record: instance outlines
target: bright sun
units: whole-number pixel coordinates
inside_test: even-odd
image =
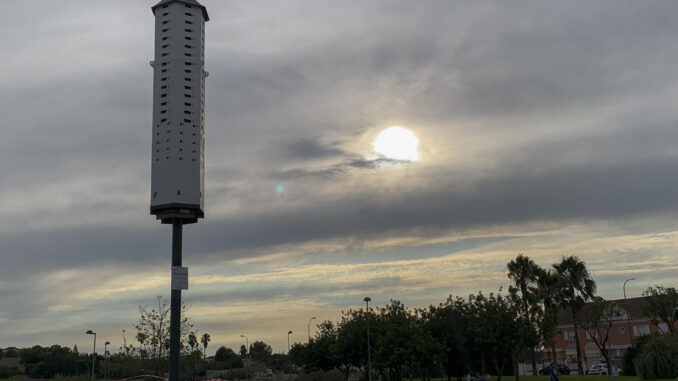
[[[378,154],[390,159],[408,161],[419,161],[419,154],[417,150],[419,140],[412,131],[398,126],[392,126],[381,132],[377,137],[372,144],[375,152]]]

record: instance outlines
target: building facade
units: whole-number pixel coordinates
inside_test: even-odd
[[[668,332],[668,327],[666,323],[653,324],[650,318],[644,315],[643,311],[646,301],[645,297],[638,297],[611,301],[615,306],[611,314],[612,322],[607,346],[610,358],[619,368],[625,351],[630,347],[632,342],[643,336],[658,332]],[[565,363],[572,371],[577,369],[577,356],[574,325],[571,310],[560,310],[559,315],[559,322],[555,338],[557,359],[559,363]],[[605,358],[589,333],[580,326],[578,331],[584,371]],[[545,348],[544,355],[547,362],[552,361],[550,348]]]

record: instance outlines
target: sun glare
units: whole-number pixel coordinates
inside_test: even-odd
[[[377,137],[372,144],[374,149],[374,152],[382,156],[390,159],[406,161],[419,161],[419,154],[417,150],[419,140],[412,131],[398,126],[392,126],[381,132]]]

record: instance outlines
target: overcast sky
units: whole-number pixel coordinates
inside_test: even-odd
[[[202,0],[211,17],[206,27],[206,217],[184,229],[184,265],[190,268],[190,290],[182,294],[198,330],[212,334],[209,355],[221,345],[235,348],[242,344],[240,334],[272,344],[275,352],[286,350],[288,329],[294,341],[304,341],[309,318],[337,320],[342,310],[361,306],[366,294],[379,306],[394,298],[413,308],[441,302],[449,295],[496,291],[509,283],[504,265],[521,252],[547,267],[566,255],[577,255],[586,262],[604,298],[621,298],[623,280],[635,277],[626,290],[633,297],[652,284],[678,287],[678,75],[678,3],[672,0],[644,2],[632,1],[299,1],[271,2]],[[154,305],[158,294],[169,300],[170,228],[149,216],[153,34],[152,1],[39,0],[28,2],[0,1],[0,33],[3,37],[0,81],[0,347],[57,344],[90,348],[91,337],[83,333],[90,328],[118,349],[124,328],[130,338],[140,305]],[[381,131],[394,124],[411,130],[419,140],[420,161],[407,163],[384,160],[374,153],[372,143]]]

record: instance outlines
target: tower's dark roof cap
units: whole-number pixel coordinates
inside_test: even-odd
[[[209,17],[207,12],[206,7],[201,4],[196,0],[162,0],[159,2],[151,8],[154,14],[155,14],[156,9],[160,6],[170,3],[175,2],[179,2],[195,6],[201,8],[205,21],[209,21]]]

